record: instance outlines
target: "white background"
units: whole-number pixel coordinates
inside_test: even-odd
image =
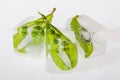
[[[120,53],[120,4],[120,0],[0,0],[0,80],[120,80]],[[65,73],[61,74],[61,73],[54,74],[52,73],[48,73],[45,68],[44,61],[43,59],[39,59],[35,60],[28,58],[15,54],[12,45],[12,38],[13,28],[20,22],[24,19],[30,16],[38,16],[37,11],[43,12],[43,13],[47,14],[56,6],[57,10],[54,17],[53,24],[57,26],[58,27],[64,27],[65,25],[66,19],[73,16],[77,14],[84,14],[89,16],[106,27],[108,32],[108,50],[107,54],[106,59],[108,59],[109,64],[104,64],[100,67],[96,67],[92,69],[71,73]]]

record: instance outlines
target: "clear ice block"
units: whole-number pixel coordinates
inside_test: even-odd
[[[57,73],[56,72],[58,73],[59,72],[74,71],[72,70],[76,69],[78,62],[78,55],[76,41],[75,37],[73,32],[68,30],[64,30],[60,29],[61,32],[58,31],[58,29],[51,28],[51,30],[47,29],[46,32],[46,52],[47,56],[46,61],[47,71],[50,72],[55,73],[53,72]]]
[[[32,36],[32,33],[35,28],[37,25],[35,25],[31,22],[37,19],[39,18],[37,17],[31,16],[33,17],[29,17],[24,20],[19,24],[17,25],[19,26],[15,27],[13,37],[13,43],[14,47],[16,50],[16,52],[23,54],[25,56],[36,59],[39,58],[40,58],[40,56],[44,49],[44,43],[43,45],[44,41],[40,43],[38,42],[40,41],[36,41]],[[22,30],[25,31],[22,33],[28,33],[24,38],[23,40],[20,41],[20,39],[22,39],[22,35],[20,31],[20,29],[23,29],[27,27],[26,25],[27,25],[31,28],[27,28],[26,30]],[[26,24],[25,26],[23,25]],[[39,36],[38,38],[40,38]],[[44,40],[44,37],[43,38]]]
[[[67,23],[67,29],[69,25],[69,30],[71,26],[73,24],[74,26],[74,30],[73,30],[75,33],[78,45],[78,50],[81,55],[82,53],[82,56],[89,57],[94,56],[100,55],[106,53],[106,30],[104,26],[98,23],[89,17],[84,15],[79,15],[77,19],[78,21],[79,25],[78,25],[74,24],[74,23],[75,22],[71,23],[73,19],[74,18],[69,19]],[[86,56],[86,55],[88,51],[88,54],[90,55]],[[84,47],[87,45],[89,47]],[[90,48],[91,50],[89,53]],[[80,25],[79,29],[78,27]]]

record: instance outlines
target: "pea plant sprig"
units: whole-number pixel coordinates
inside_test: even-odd
[[[13,36],[13,45],[16,50],[21,53],[25,53],[26,51],[26,46],[30,44],[30,43],[35,44],[41,44],[45,39],[45,34],[46,36],[46,49],[47,55],[50,55],[51,56],[53,61],[56,65],[57,66],[62,70],[69,70],[73,68],[77,65],[78,59],[78,55],[77,51],[76,44],[74,43],[59,30],[54,26],[51,23],[53,17],[53,13],[54,13],[56,9],[54,8],[52,12],[49,15],[45,16],[39,12],[39,13],[42,17],[36,20],[29,22],[26,23],[21,26],[20,25],[17,29],[17,33]],[[26,41],[28,42],[25,42]]]

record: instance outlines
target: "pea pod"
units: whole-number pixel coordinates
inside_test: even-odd
[[[91,53],[92,55],[93,50],[93,46],[90,33],[86,30],[88,29],[83,28],[85,27],[81,25],[78,20],[79,16],[78,15],[74,17],[73,18],[70,24],[71,26],[72,31],[74,32],[77,40],[81,47],[84,51],[85,52],[85,56],[86,58],[90,57]]]
[[[18,26],[17,31],[17,32],[13,37],[13,45],[16,50],[21,53],[25,53],[26,51],[26,46],[30,43],[24,43],[24,40],[29,40],[26,42],[30,42],[34,44],[42,43],[44,39],[45,35],[45,31],[44,31],[46,24],[44,21],[44,18],[42,17],[33,21],[28,22],[22,25],[23,26]],[[56,9],[54,8],[52,12],[46,16],[46,18],[48,22],[51,22],[53,17],[53,13],[54,13]],[[32,39],[27,39],[27,37],[30,37]],[[25,45],[21,47],[20,46],[20,45]]]
[[[49,23],[46,29],[46,47],[47,55],[50,55],[51,56],[53,61],[59,69],[66,71],[67,71],[73,68],[77,65],[78,59],[78,55],[77,51],[76,44],[74,43],[67,37],[61,32],[51,24]]]

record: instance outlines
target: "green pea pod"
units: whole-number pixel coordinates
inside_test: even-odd
[[[93,50],[93,46],[90,33],[86,30],[88,29],[86,29],[80,24],[78,20],[77,20],[79,16],[78,15],[74,17],[73,18],[70,25],[71,25],[71,28],[72,30],[75,34],[77,40],[81,47],[84,51],[85,52],[85,56],[86,58],[90,57],[91,53],[92,55]],[[85,35],[86,34],[88,35]],[[86,36],[87,36],[87,37],[86,38]]]
[[[44,22],[44,18],[42,17],[33,21],[28,22],[24,24],[23,25],[18,27],[17,29],[17,33],[13,36],[13,45],[16,50],[21,53],[25,53],[26,51],[26,49],[27,43],[24,47],[20,48],[19,47],[19,46],[24,39],[26,39],[26,37],[31,37],[32,38],[31,43],[34,44],[42,43],[44,39],[45,35],[44,28],[45,30],[46,23]],[[46,16],[47,21],[50,22],[51,22],[53,17],[53,13],[54,13],[56,9],[54,8],[52,12]]]
[[[74,43],[67,37],[61,32],[51,24],[48,24],[47,28],[46,29],[46,48],[47,56],[51,55],[49,56],[51,56],[53,61],[59,69],[66,71],[67,71],[73,68],[77,65],[78,59],[78,55],[77,51],[76,44]]]

